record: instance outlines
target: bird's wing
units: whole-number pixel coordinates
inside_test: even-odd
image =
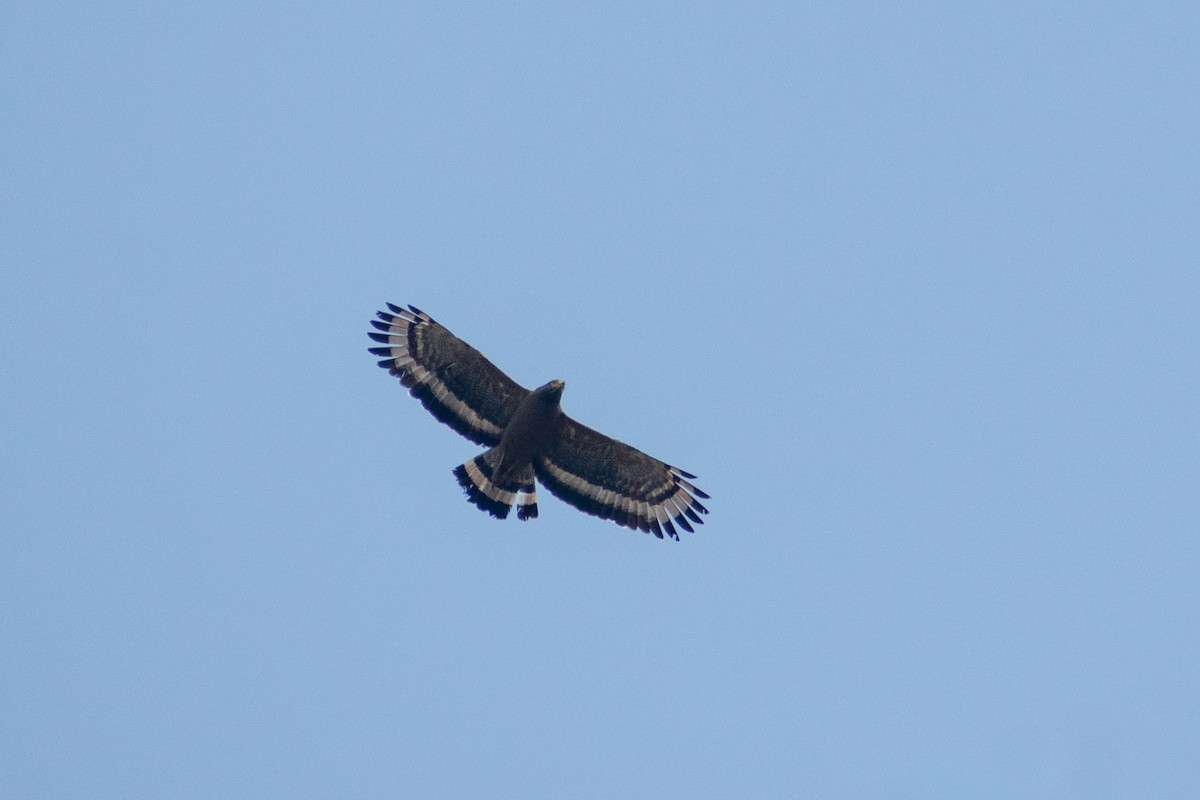
[[[529,391],[515,382],[479,352],[415,307],[402,308],[389,303],[388,307],[391,313],[380,311],[372,324],[379,332],[369,332],[370,337],[385,346],[369,348],[370,352],[383,358],[377,363],[396,377],[438,419],[472,441],[487,446],[498,445],[505,426]]]
[[[702,524],[699,514],[706,514],[707,510],[697,499],[710,497],[690,482],[695,476],[649,456],[633,447],[604,435],[564,415],[560,432],[534,461],[537,478],[554,494],[584,512],[614,521],[620,525],[653,533],[661,539],[664,533],[678,540],[675,524],[690,532],[694,529],[689,522]]]

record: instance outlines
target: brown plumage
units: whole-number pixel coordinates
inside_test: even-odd
[[[389,312],[378,312],[370,337],[384,346],[369,349],[383,359],[378,364],[395,376],[437,418],[467,438],[490,449],[453,470],[471,502],[496,517],[505,518],[515,503],[519,520],[537,517],[536,479],[558,497],[585,512],[662,537],[679,538],[675,525],[690,532],[708,510],[698,501],[709,496],[690,482],[695,476],[653,458],[628,445],[594,431],[570,418],[560,408],[564,382],[555,379],[531,392],[515,382],[474,349],[415,307],[402,308],[388,303]]]

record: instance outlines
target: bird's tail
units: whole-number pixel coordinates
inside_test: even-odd
[[[500,519],[506,518],[515,501],[517,508],[517,518],[523,520],[537,517],[537,501],[533,466],[529,464],[517,471],[506,470],[504,476],[497,476],[496,471],[503,455],[497,446],[455,468],[454,475],[465,491],[469,500],[479,508]]]

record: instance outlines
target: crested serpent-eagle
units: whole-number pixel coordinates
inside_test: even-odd
[[[710,497],[689,481],[696,477],[577,422],[564,413],[559,404],[565,383],[556,379],[532,391],[519,385],[477,351],[416,307],[401,308],[388,302],[389,312],[378,311],[370,337],[384,346],[370,348],[370,352],[383,358],[377,363],[395,376],[437,418],[473,442],[491,448],[453,470],[471,503],[498,518],[505,519],[515,502],[519,520],[537,517],[535,478],[561,499],[583,511],[647,533],[679,539],[676,526],[690,532],[708,510],[698,501]]]

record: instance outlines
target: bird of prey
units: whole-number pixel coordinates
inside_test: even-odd
[[[555,379],[532,391],[519,385],[476,350],[414,306],[404,308],[388,303],[389,312],[379,311],[368,336],[382,345],[368,350],[383,359],[377,363],[395,377],[439,420],[470,440],[489,449],[452,471],[472,504],[498,518],[505,519],[515,502],[519,520],[537,517],[535,478],[561,499],[583,511],[647,533],[679,539],[676,526],[691,533],[707,510],[698,500],[710,497],[691,483],[695,476],[591,429],[566,415],[559,404],[565,383]]]

